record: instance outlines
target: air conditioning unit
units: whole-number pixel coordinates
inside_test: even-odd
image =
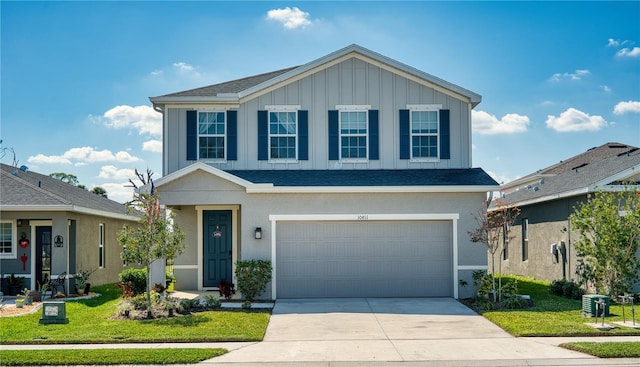
[[[610,297],[602,295],[582,295],[582,312],[583,316],[592,317],[599,317],[603,316],[603,310],[604,312],[604,316],[609,316]],[[601,300],[605,304],[598,304]]]

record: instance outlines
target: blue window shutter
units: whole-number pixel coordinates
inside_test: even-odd
[[[439,110],[440,114],[440,159],[450,159],[450,110]]]
[[[186,133],[187,139],[187,160],[198,160],[197,147],[198,132],[197,111],[193,110],[186,111],[187,123],[186,127],[187,129]]]
[[[400,159],[410,159],[410,114],[409,110],[405,109],[401,109],[399,112],[399,116],[400,154]]]
[[[339,160],[339,114],[338,110],[328,110],[328,120],[329,154],[329,160]]]
[[[369,160],[379,160],[379,110],[369,110]]]
[[[231,110],[227,112],[227,160],[237,160],[237,111]]]
[[[298,113],[298,160],[308,160],[308,110],[299,110]]]
[[[264,110],[259,110],[258,113],[258,160],[268,160],[269,158],[268,145],[268,111]]]

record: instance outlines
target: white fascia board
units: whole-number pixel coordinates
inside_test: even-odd
[[[136,216],[116,213],[78,206],[72,205],[2,205],[0,208],[0,212],[5,211],[30,212],[71,212],[85,214],[117,219],[132,221],[137,221],[141,218]]]
[[[224,93],[226,94],[215,96],[172,96],[154,97],[150,97],[149,100],[154,104],[159,104],[164,105],[172,103],[180,104],[191,103],[209,103],[232,102],[237,102],[239,99],[237,94]]]
[[[459,219],[459,213],[445,213],[423,214],[359,214],[281,214],[275,214],[269,215],[269,220],[272,221],[388,221],[427,220],[455,220]]]
[[[240,107],[240,103],[230,102],[217,102],[215,103],[211,102],[201,103],[194,103],[190,100],[188,103],[180,104],[172,103],[164,105],[165,109],[169,108],[192,109],[211,109],[220,110],[237,109]]]
[[[616,181],[621,181],[627,178],[633,177],[635,175],[640,173],[640,165],[635,165],[624,170],[614,175],[608,177],[593,184],[594,187],[599,187],[608,186],[609,183]]]
[[[247,193],[281,193],[285,194],[294,193],[453,193],[488,192],[498,190],[499,186],[404,186],[274,186],[270,184],[254,184],[246,189]]]

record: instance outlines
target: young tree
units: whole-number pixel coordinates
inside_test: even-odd
[[[598,294],[603,293],[613,297],[630,291],[634,281],[638,279],[640,264],[637,254],[640,244],[640,195],[630,185],[625,185],[624,190],[615,192],[598,191],[592,195],[590,194],[587,201],[579,205],[570,217],[571,226],[580,233],[579,241],[574,242],[578,263],[576,272],[587,286],[593,286]]]
[[[150,269],[153,262],[161,259],[172,258],[184,252],[184,231],[172,221],[174,214],[160,207],[158,194],[154,189],[153,182],[151,178],[152,172],[148,170],[146,179],[136,169],[136,174],[143,184],[151,183],[151,191],[141,191],[131,179],[132,186],[137,189],[134,193],[133,200],[127,203],[130,209],[142,214],[138,226],[125,226],[118,234],[118,239],[123,248],[121,255],[122,259],[129,263],[139,263],[145,266],[148,276],[146,296],[147,302],[147,316],[152,317],[151,298]]]
[[[475,219],[478,226],[475,230],[468,232],[472,242],[484,244],[491,255],[491,272],[494,303],[496,300],[495,267],[495,255],[499,248],[506,242],[512,238],[510,235],[512,225],[517,217],[520,213],[520,209],[500,199],[493,200],[495,208],[489,211],[486,210],[491,203],[485,199],[482,208],[475,214]]]

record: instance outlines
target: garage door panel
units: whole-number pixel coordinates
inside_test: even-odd
[[[277,292],[278,298],[337,297],[403,297],[452,296],[452,245],[450,221],[423,221],[317,222],[277,222],[276,264]]]

